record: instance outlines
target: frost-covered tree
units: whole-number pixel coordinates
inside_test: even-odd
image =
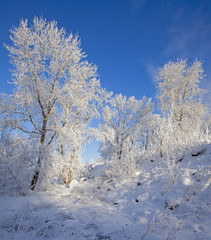
[[[127,98],[121,94],[117,94],[111,99],[110,104],[106,106],[103,110],[103,124],[100,126],[102,133],[100,141],[102,142],[101,151],[104,158],[111,161],[115,161],[119,167],[122,166],[125,170],[129,170],[129,166],[132,166],[132,160],[140,151],[140,146],[136,145],[139,142],[140,132],[142,130],[147,126],[147,122],[151,120],[150,119],[152,112],[153,104],[151,103],[151,99],[144,97],[140,100],[136,100],[134,96],[127,99]]]
[[[160,155],[161,158],[163,155],[163,147],[166,130],[166,121],[163,117],[162,119],[159,114],[154,114],[151,123],[149,131],[149,138],[151,155]]]
[[[96,135],[96,131],[95,127],[91,126],[91,121],[95,118],[100,117],[100,110],[105,100],[110,94],[103,90],[99,88],[99,82],[95,81],[89,83],[85,82],[79,86],[75,83],[76,88],[72,87],[71,92],[69,92],[70,100],[74,98],[74,104],[70,106],[68,100],[62,103],[65,114],[64,118],[66,123],[62,129],[58,131],[57,137],[59,146],[57,147],[60,149],[62,158],[65,162],[65,165],[62,171],[64,182],[69,183],[71,179],[77,171],[77,169],[80,165],[79,158],[79,154],[86,143],[92,138]]]
[[[189,67],[187,64],[187,60],[177,60],[177,62],[170,62],[161,69],[157,78],[158,88],[158,95],[159,105],[164,117],[157,116],[151,137],[153,151],[153,154],[159,153],[171,182],[173,184],[177,175],[178,163],[183,160],[183,156],[194,149],[203,147],[203,143],[207,141],[208,139],[207,135],[208,129],[205,125],[205,117],[207,113],[207,109],[205,105],[202,104],[202,96],[207,92],[199,87],[200,80],[204,79],[202,64],[196,60]]]
[[[21,20],[20,25],[12,28],[10,38],[13,44],[6,47],[10,55],[12,66],[12,78],[11,82],[14,86],[14,92],[11,96],[1,95],[1,102],[2,124],[10,127],[21,132],[23,136],[38,139],[39,145],[39,153],[37,158],[36,169],[33,177],[31,181],[31,189],[33,190],[38,180],[42,166],[45,160],[45,149],[50,146],[54,145],[54,150],[58,150],[63,156],[66,150],[74,158],[77,150],[92,136],[92,131],[87,127],[91,120],[99,115],[98,109],[103,101],[105,94],[97,77],[97,67],[87,62],[80,46],[80,41],[77,36],[72,34],[68,35],[63,28],[59,29],[55,20],[49,23],[44,19],[35,17],[30,27],[27,20]]]
[[[159,105],[161,110],[165,117],[169,117],[178,124],[178,131],[182,131],[184,133],[184,137],[191,138],[196,130],[199,131],[203,122],[203,119],[207,112],[206,106],[202,104],[201,100],[206,91],[200,88],[199,85],[200,81],[204,78],[202,64],[200,61],[196,60],[189,66],[187,64],[187,60],[178,60],[175,62],[171,61],[165,65],[160,71],[157,78],[158,88],[158,92],[157,97],[159,101]]]

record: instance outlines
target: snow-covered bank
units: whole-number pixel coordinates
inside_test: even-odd
[[[36,191],[31,193],[26,196],[11,196],[1,193],[0,200],[0,210],[1,214],[0,225],[0,239],[6,240],[17,239],[23,240],[34,239],[51,239],[58,240],[69,239],[73,240],[84,239],[94,240],[103,239],[119,240],[130,239],[134,240],[139,239],[149,240],[164,239],[190,240],[195,239],[211,239],[211,179],[211,146],[208,145],[205,154],[194,157],[190,155],[185,157],[182,161],[177,163],[178,174],[173,185],[170,183],[168,173],[163,169],[162,159],[148,159],[143,162],[136,177],[127,181],[120,181],[108,179],[105,174],[105,167],[103,164],[95,166],[88,175],[84,176],[79,182],[73,181],[68,188],[61,186],[56,186],[49,191],[43,192]]]

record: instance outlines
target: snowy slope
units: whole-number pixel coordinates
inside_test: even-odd
[[[59,185],[46,192],[35,191],[26,196],[9,196],[1,193],[0,200],[0,210],[1,214],[0,223],[0,239],[8,240],[13,239],[25,240],[26,239],[53,239],[58,240],[69,239],[73,240],[84,239],[94,240],[103,239],[121,240],[128,239],[143,239],[147,240],[166,239],[190,240],[195,239],[211,240],[211,146],[208,144],[205,154],[193,157],[188,154],[182,161],[177,163],[177,169],[178,173],[174,184],[170,183],[168,172],[165,170],[161,159],[155,158],[145,160],[140,166],[139,172],[135,178],[128,180],[121,181],[108,178],[105,173],[105,164],[99,164],[91,168],[90,172],[79,181],[73,180],[68,188]]]

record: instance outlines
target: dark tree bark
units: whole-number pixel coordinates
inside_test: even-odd
[[[41,166],[42,165],[43,153],[43,148],[46,134],[47,124],[47,118],[45,117],[43,121],[42,134],[41,133],[40,144],[40,148],[39,155],[37,163],[37,167],[31,181],[31,184],[30,189],[33,191],[35,189],[37,182],[39,178]]]

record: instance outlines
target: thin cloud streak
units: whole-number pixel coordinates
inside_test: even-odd
[[[173,55],[177,54],[177,57],[194,57],[201,58],[205,55],[211,50],[211,42],[207,40],[211,38],[211,21],[207,23],[200,12],[201,11],[195,12],[191,12],[186,8],[179,7],[172,18],[172,24],[169,29],[167,33],[167,46],[163,50],[163,55]]]

